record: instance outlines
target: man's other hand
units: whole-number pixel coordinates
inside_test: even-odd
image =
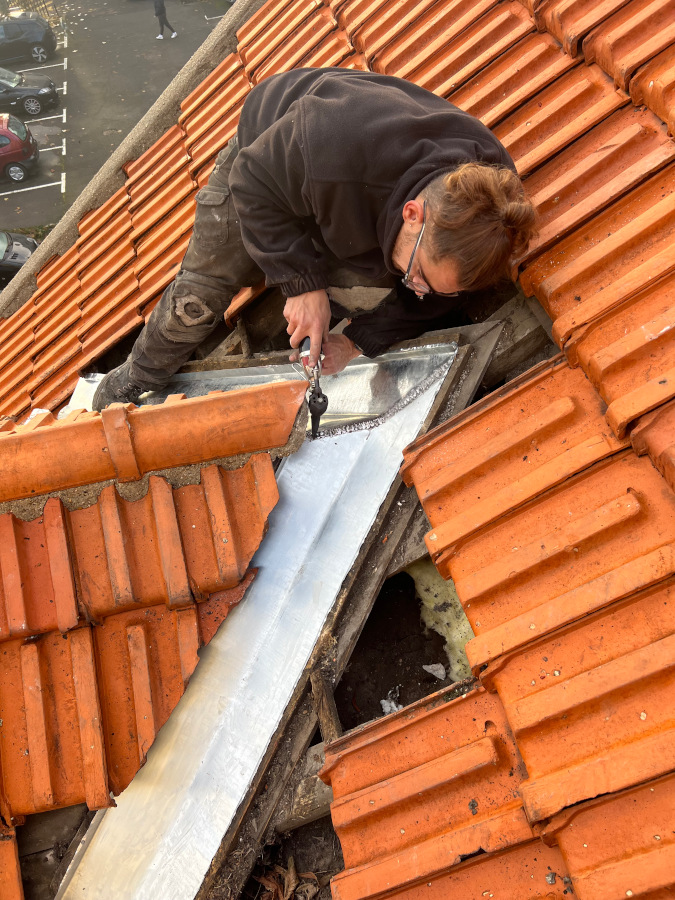
[[[290,336],[291,347],[297,348],[305,337],[310,337],[310,351],[309,366],[314,367],[317,363],[323,342],[328,336],[331,316],[328,295],[325,290],[317,290],[287,298],[283,313],[288,323],[287,332]]]

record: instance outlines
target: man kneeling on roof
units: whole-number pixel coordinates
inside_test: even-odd
[[[324,351],[323,374],[339,373],[356,355],[376,356],[396,342],[466,321],[462,308],[470,291],[495,284],[506,276],[510,257],[524,250],[535,231],[535,210],[525,195],[511,158],[493,134],[476,119],[439,97],[405,80],[366,72],[329,68],[295,70],[271,77],[253,89],[243,105],[237,134],[219,155],[207,185],[197,193],[195,228],[179,273],[160,299],[125,363],[109,373],[100,383],[92,405],[99,410],[113,402],[135,402],[143,391],[160,389],[216,327],[237,291],[265,278],[268,285],[278,285],[286,298],[284,310],[291,347],[296,348],[307,335],[311,339],[310,367]],[[331,315],[352,320],[340,335],[329,333]]]

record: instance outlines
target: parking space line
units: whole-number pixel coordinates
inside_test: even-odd
[[[63,113],[46,117],[30,119],[30,123],[32,124],[50,120],[57,119],[64,121],[63,117]]]
[[[58,67],[62,68],[67,69],[67,58],[64,58],[63,62],[54,64],[47,65],[20,70],[16,70],[19,74],[28,72],[39,71],[50,68]]]
[[[62,155],[65,156],[66,154],[66,140],[65,136],[62,140]]]
[[[223,18],[224,13],[223,15],[215,16],[204,16],[205,20],[208,21],[215,20]]]
[[[0,193],[0,197],[7,196],[12,196],[18,193],[26,192],[54,186],[61,186],[61,192],[65,193],[65,173],[62,173],[60,181],[25,188],[21,188],[13,191]]]
[[[58,92],[62,92],[64,97],[65,96],[67,95],[67,81],[64,81],[62,87],[57,87],[56,90]]]
[[[58,151],[63,155],[65,155],[65,138],[63,139],[64,143],[60,146],[56,145],[57,146],[42,147],[38,148],[39,152]]]
[[[65,123],[66,123],[66,108],[64,108],[62,112],[62,122]]]

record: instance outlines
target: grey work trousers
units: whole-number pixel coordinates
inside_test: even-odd
[[[174,281],[167,287],[132,349],[130,357],[130,378],[147,389],[159,389],[190,358],[194,351],[212,332],[220,322],[232,299],[242,287],[250,286],[264,279],[264,274],[244,249],[236,210],[229,189],[229,177],[238,149],[236,136],[217,157],[216,164],[206,186],[197,193],[194,230],[179,271]],[[374,308],[390,294],[392,283],[390,275],[378,281],[366,279],[336,265],[328,280],[336,287],[328,289],[334,313],[340,316]]]

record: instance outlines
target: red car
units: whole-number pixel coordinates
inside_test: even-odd
[[[14,182],[22,182],[26,177],[28,172],[34,167],[37,162],[39,154],[37,143],[27,126],[12,114],[0,114],[0,173]]]

